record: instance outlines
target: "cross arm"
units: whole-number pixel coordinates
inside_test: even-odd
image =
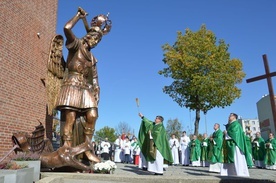
[[[245,81],[248,83],[260,80],[275,76],[276,76],[276,72],[272,72],[272,73],[267,74],[255,77],[248,79]]]

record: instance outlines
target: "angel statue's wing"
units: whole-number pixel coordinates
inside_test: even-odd
[[[62,51],[64,40],[62,36],[60,35],[55,35],[51,41],[49,55],[47,65],[47,75],[46,88],[47,92],[48,108],[48,115],[52,115],[55,108],[56,101],[61,87],[61,83],[63,79],[65,72],[66,63],[65,62]]]

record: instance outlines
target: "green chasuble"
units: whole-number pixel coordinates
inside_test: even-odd
[[[250,137],[246,135],[245,138],[246,136],[246,144],[248,148],[249,153],[252,155],[252,147],[251,138]]]
[[[134,151],[137,149],[138,146],[139,148],[138,141],[134,142],[133,143],[132,141],[131,146]]]
[[[195,140],[191,140],[189,144],[190,152],[190,161],[198,161],[201,154],[201,147],[200,149],[201,144],[199,140],[197,139]]]
[[[266,142],[265,146],[266,150],[265,161],[265,165],[276,165],[276,139],[274,138],[270,139],[269,138]],[[272,150],[271,148],[272,146]]]
[[[204,138],[201,142],[201,157],[200,155],[201,159],[199,160],[203,161],[207,161],[208,157],[207,159],[208,154],[209,140],[207,137],[205,140]],[[208,146],[205,146],[206,145]]]
[[[250,154],[246,144],[246,137],[243,131],[241,126],[237,120],[235,121],[234,121],[229,124],[228,125],[226,131],[227,129],[227,134],[232,138],[228,140],[226,140],[226,158],[225,156],[226,163],[234,163],[234,158],[235,146],[239,146],[238,147],[240,150],[245,156],[247,164],[248,165],[250,166],[252,162]]]
[[[256,137],[253,142],[252,145],[252,150],[253,158],[254,160],[263,161],[265,156],[265,142],[263,138],[261,136],[260,138]],[[260,145],[258,146],[257,144],[258,144]],[[259,142],[257,143],[255,142]]]
[[[248,155],[249,153],[250,158],[248,158],[248,162],[247,163],[248,167],[250,167],[250,169],[253,165],[253,161],[252,157],[253,159],[252,150],[252,145],[250,136],[245,135],[246,144],[248,151]]]
[[[214,140],[210,141],[209,148],[208,157],[208,161],[211,163],[222,163],[223,161],[222,151],[223,137],[223,133],[219,128],[218,130],[214,132],[212,136]]]
[[[140,148],[142,153],[147,161],[155,161],[156,149],[156,147],[165,160],[172,163],[173,161],[171,151],[167,137],[166,131],[163,125],[163,123],[157,124],[154,123],[156,122],[153,122],[144,117],[143,116],[142,121],[140,127],[138,136]],[[151,140],[149,135],[149,131],[151,131],[151,134],[153,138],[153,140]]]

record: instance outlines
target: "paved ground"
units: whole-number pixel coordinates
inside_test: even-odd
[[[130,164],[124,164],[118,163],[117,166],[118,167],[113,174],[97,174],[75,173],[52,173],[46,172],[42,173],[42,178],[38,183],[44,183],[48,182],[55,183],[63,182],[68,183],[89,183],[119,183],[123,182],[136,183],[171,183],[169,182],[178,183],[187,183],[185,182],[194,183],[232,183],[230,182],[239,183],[257,183],[262,182],[269,183],[276,182],[276,170],[257,169],[255,168],[249,169],[250,174],[250,178],[236,177],[222,177],[218,174],[209,172],[207,167],[195,167],[173,166],[169,166],[164,172],[163,176],[158,175],[154,175],[146,171],[141,170],[137,166]],[[51,180],[54,178],[55,176],[57,181],[48,181],[45,179]]]

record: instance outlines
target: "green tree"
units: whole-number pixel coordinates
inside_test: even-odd
[[[230,54],[228,51],[229,45],[222,39],[217,42],[217,38],[212,31],[206,29],[206,25],[202,25],[199,31],[193,33],[190,29],[186,29],[184,36],[180,31],[177,34],[177,40],[171,47],[168,43],[162,46],[164,53],[163,62],[169,66],[158,72],[165,77],[174,79],[170,86],[164,86],[163,92],[169,95],[174,101],[178,103],[180,107],[185,107],[196,112],[196,116],[194,126],[194,134],[198,135],[198,131],[200,118],[200,110],[206,114],[211,108],[230,106],[235,99],[240,97],[241,93],[240,89],[236,87],[236,84],[241,83],[245,75],[242,69],[242,63],[238,58],[230,59]]]
[[[114,142],[116,139],[115,129],[113,128],[111,128],[107,126],[104,127],[97,131],[96,131],[95,135],[96,134],[94,137],[95,141],[103,140],[107,137],[109,142]]]
[[[176,138],[180,138],[182,133],[182,125],[177,118],[175,119],[170,119],[167,121],[166,130],[168,136],[172,136],[170,135],[175,134]]]

